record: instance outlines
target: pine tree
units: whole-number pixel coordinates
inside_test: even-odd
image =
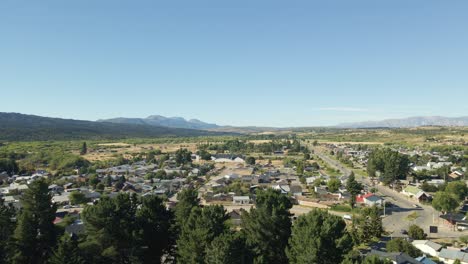
[[[15,243],[14,250],[14,254],[12,258],[12,263],[45,263],[46,260],[56,242],[56,230],[53,221],[55,218],[56,206],[51,203],[51,195],[48,190],[48,185],[44,179],[40,179],[31,183],[21,199],[22,205],[22,210],[18,219],[18,223],[13,235]]]
[[[15,210],[13,206],[9,206],[4,204],[4,200],[0,197],[0,264],[7,263],[9,247],[11,240],[13,232],[15,226],[12,219],[15,215]]]
[[[215,238],[208,247],[206,251],[205,262],[207,264],[239,264],[246,263],[246,254],[244,241],[240,234],[241,233],[225,233]]]
[[[136,253],[143,263],[159,263],[163,254],[170,251],[175,242],[175,238],[171,232],[171,225],[173,218],[172,212],[167,210],[163,203],[162,199],[156,196],[141,197],[141,206],[138,210],[136,216],[136,221],[139,229],[136,233],[137,237],[136,239],[140,249]]]
[[[351,196],[350,204],[352,208],[354,208],[356,201],[356,196],[360,193],[362,189],[362,185],[358,182],[355,179],[354,172],[352,172],[347,181],[346,186],[347,189]]]
[[[256,208],[252,208],[250,212],[242,214],[242,234],[245,238],[245,242],[255,263],[287,263],[285,249],[287,245],[287,241],[291,233],[291,223],[289,210],[292,206],[290,200],[284,195],[279,192],[271,189],[257,191],[256,204]]]
[[[183,190],[177,194],[177,200],[178,200],[177,204],[175,208],[175,217],[177,228],[181,228],[186,220],[187,220],[191,212],[193,207],[195,207],[199,205],[198,193],[195,189],[191,188],[188,188]]]
[[[85,142],[83,142],[80,152],[80,155],[84,155],[87,154],[87,143]]]
[[[305,215],[300,216],[295,223],[292,230],[292,234],[289,240],[289,245],[286,251],[290,264],[318,263],[327,264],[331,264],[340,263],[344,257],[352,248],[352,243],[350,235],[346,232],[346,223],[339,217],[331,215],[324,211],[316,209]]]
[[[78,244],[76,240],[68,234],[64,234],[61,238],[59,242],[56,250],[54,250],[52,255],[49,260],[48,264],[61,264],[65,263],[70,264],[83,264],[85,263],[83,259],[80,255],[78,249]]]
[[[190,264],[194,264],[203,263],[205,258],[208,245],[218,236],[227,231],[227,227],[226,222],[228,218],[223,207],[219,205],[214,205],[212,206],[207,206],[203,208],[198,207],[194,207],[191,212],[189,217],[182,227],[179,239],[177,241],[177,263]]]

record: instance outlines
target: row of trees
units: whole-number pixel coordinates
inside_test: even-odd
[[[384,148],[380,149],[377,149],[372,152],[369,157],[367,167],[367,171],[370,177],[375,177],[379,171],[381,181],[385,184],[389,184],[394,182],[400,179],[405,179],[410,169],[410,162],[407,156],[399,153],[398,151],[394,151],[388,148]]]
[[[369,213],[363,216],[359,235],[347,230],[345,222],[341,218],[320,210],[314,210],[300,217],[292,224],[289,209],[293,206],[287,196],[271,189],[258,191],[256,198],[257,206],[242,214],[242,223],[239,231],[231,225],[225,210],[221,205],[200,206],[197,192],[192,189],[185,189],[177,195],[179,201],[174,210],[168,210],[161,199],[155,196],[142,197],[126,194],[120,194],[112,199],[104,197],[96,204],[85,208],[82,214],[86,232],[78,237],[63,235],[63,230],[53,224],[56,208],[51,202],[51,197],[47,189],[48,184],[42,179],[32,183],[22,199],[23,209],[17,214],[17,223],[10,221],[15,215],[14,209],[0,204],[0,263],[126,263],[159,263],[163,262],[188,263],[322,263],[353,263],[362,259],[350,256],[354,244],[374,236],[380,236],[381,226],[376,225],[373,220],[377,214],[376,209],[370,209]],[[369,258],[362,263],[372,263]],[[372,230],[373,234],[369,234],[366,230]]]

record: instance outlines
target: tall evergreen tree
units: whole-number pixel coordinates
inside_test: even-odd
[[[87,143],[85,142],[84,141],[81,147],[80,154],[80,155],[84,155],[87,154]]]
[[[223,207],[224,206],[215,205],[211,206],[207,206],[203,208],[198,207],[194,207],[191,212],[189,217],[182,227],[179,239],[177,241],[177,263],[192,264],[204,263],[204,261],[208,247],[215,238],[228,230],[228,226],[225,224],[228,218]]]
[[[14,232],[14,239],[15,243],[14,250],[14,254],[12,258],[12,263],[45,263],[50,253],[56,242],[56,229],[53,223],[55,218],[56,206],[51,201],[51,195],[48,190],[48,184],[43,178],[30,184],[28,190],[26,190],[21,200],[22,206],[22,210],[19,216],[17,226]]]
[[[175,215],[176,225],[180,228],[182,227],[184,223],[188,218],[189,217],[193,207],[195,207],[199,205],[198,193],[195,189],[191,188],[188,188],[183,190],[177,194],[177,200],[178,200],[177,204],[175,208]]]
[[[137,197],[126,194],[120,194],[112,199],[103,196],[97,205],[86,207],[82,214],[86,230],[86,240],[80,246],[93,254],[87,254],[87,262],[128,263],[132,257],[136,245],[134,237],[134,233],[137,229],[135,222],[136,209],[139,205]]]
[[[246,257],[247,253],[245,249],[244,239],[241,237],[240,233],[231,233],[227,232],[215,238],[208,247],[206,251],[205,262],[207,264],[242,264],[246,263]]]
[[[291,223],[289,210],[292,206],[289,198],[279,192],[271,189],[265,190],[258,190],[256,200],[256,208],[252,208],[250,212],[242,214],[242,234],[245,239],[245,243],[249,250],[254,263],[287,263],[285,249],[287,245],[287,241],[291,233]]]
[[[351,196],[350,200],[350,204],[352,208],[354,208],[356,201],[356,197],[361,191],[363,189],[361,184],[355,180],[355,176],[353,172],[352,173],[349,177],[346,184],[346,187]]]
[[[72,264],[85,264],[84,259],[80,256],[77,241],[68,234],[64,234],[58,243],[57,249],[53,251],[53,253],[49,259],[48,264],[65,264],[63,263]]]
[[[4,200],[0,197],[0,264],[8,263],[6,262],[9,257],[9,247],[15,225],[12,220],[15,215],[15,210],[13,206],[9,206],[4,204]]]
[[[137,254],[142,263],[159,263],[163,254],[169,251],[174,243],[175,243],[173,234],[171,232],[171,225],[173,217],[172,212],[168,211],[164,205],[162,199],[156,196],[150,196],[146,197],[142,197],[141,207],[138,210],[136,214],[136,219],[139,230],[136,232],[138,249],[136,254]]]
[[[346,223],[339,217],[331,215],[324,211],[316,209],[305,215],[300,216],[295,223],[292,230],[292,234],[289,240],[289,245],[286,251],[290,263],[293,264],[319,263],[324,264],[333,264],[340,263],[344,257],[352,248],[352,241],[350,236],[346,230]]]

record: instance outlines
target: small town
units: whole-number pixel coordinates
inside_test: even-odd
[[[382,1],[368,0],[302,0],[170,1],[146,0],[14,1],[0,1],[0,237],[0,264],[468,264],[468,0],[403,0]]]

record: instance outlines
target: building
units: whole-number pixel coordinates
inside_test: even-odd
[[[382,206],[384,202],[384,200],[378,196],[372,193],[366,193],[368,194],[361,195],[357,195],[356,198],[356,203],[360,204],[364,204],[370,206],[374,206],[374,205],[378,206]]]
[[[439,252],[442,248],[442,245],[439,244],[431,241],[429,240],[415,240],[412,242],[413,246],[414,246],[423,252],[424,254],[432,256],[438,256]]]
[[[250,197],[248,196],[233,196],[233,204],[241,205],[246,204],[250,204]]]
[[[452,264],[458,259],[463,264],[468,264],[468,253],[463,252],[459,250],[449,249],[444,248],[440,251],[439,255],[439,259],[445,263],[448,264]]]

